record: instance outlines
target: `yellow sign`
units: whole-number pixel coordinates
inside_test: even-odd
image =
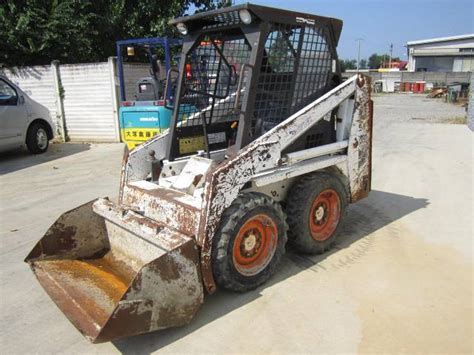
[[[188,137],[179,139],[179,150],[180,154],[186,154],[196,152],[199,150],[204,150],[205,148],[205,143],[204,136],[198,136],[194,137]]]
[[[150,139],[155,136],[161,133],[161,130],[156,128],[125,128],[121,130],[122,141],[125,142],[130,150]]]

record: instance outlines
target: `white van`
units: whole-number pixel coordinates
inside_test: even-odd
[[[5,77],[0,75],[0,152],[19,148],[25,144],[30,152],[34,154],[44,153],[47,150],[50,140],[54,138],[55,132],[55,126],[52,120],[49,110],[29,97],[17,86]]]

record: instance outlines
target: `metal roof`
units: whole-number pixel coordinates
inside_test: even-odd
[[[257,5],[248,3],[221,8],[188,16],[184,16],[170,20],[167,24],[171,25],[175,25],[180,22],[185,23],[189,27],[195,24],[195,28],[200,29],[204,27],[219,27],[229,25],[235,25],[240,24],[239,11],[245,9],[250,11],[252,15],[263,21],[279,23],[283,23],[298,24],[298,20],[303,22],[307,21],[311,21],[315,24],[330,24],[333,31],[336,42],[338,41],[342,28],[342,21],[338,19],[311,14]]]
[[[407,42],[407,46],[411,46],[416,45],[433,43],[451,41],[467,39],[471,39],[470,38],[474,39],[474,32],[473,34],[457,35],[458,36],[443,37],[430,39],[422,40],[411,41]]]

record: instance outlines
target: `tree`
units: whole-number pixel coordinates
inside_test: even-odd
[[[167,25],[169,19],[183,15],[193,5],[197,12],[221,6],[220,1],[210,0],[3,0],[0,9],[0,65],[13,66],[48,64],[54,59],[58,59],[63,63],[70,63],[104,61],[109,56],[114,55],[116,40],[137,37],[172,36],[174,31]]]
[[[359,63],[359,68],[362,69],[367,69],[368,61],[365,59],[361,59]]]
[[[368,61],[368,65],[370,69],[377,69],[381,67],[384,63],[388,64],[390,58],[390,54],[384,54],[380,55],[375,53],[370,56]],[[395,57],[391,58],[392,62],[401,60],[399,59],[401,58]]]
[[[272,70],[276,72],[289,72],[293,71],[294,62],[294,58],[292,54],[289,46],[289,42],[286,34],[281,31],[274,31],[269,34],[268,39],[273,42],[270,47],[268,58],[268,63]]]
[[[342,72],[344,72],[349,69],[349,70],[353,69],[357,69],[357,61],[356,59],[352,59],[350,60],[339,60],[339,64]]]

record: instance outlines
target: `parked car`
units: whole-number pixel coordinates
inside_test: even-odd
[[[26,144],[29,151],[34,154],[42,153],[46,151],[50,140],[54,138],[55,131],[55,127],[48,109],[31,98],[16,85],[5,77],[0,75],[0,151],[5,151],[19,148]]]

